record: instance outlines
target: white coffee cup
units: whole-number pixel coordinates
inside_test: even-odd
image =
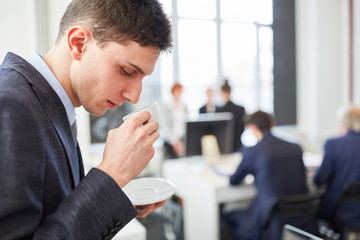
[[[137,111],[131,113],[123,117],[124,122],[130,118],[131,118],[140,113],[144,111],[146,111],[150,112],[151,116],[151,117],[149,121],[154,121],[158,122],[159,125],[158,132],[161,128],[162,122],[161,117],[160,110],[157,102],[155,102]]]

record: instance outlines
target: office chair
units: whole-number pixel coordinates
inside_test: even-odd
[[[181,203],[181,199],[175,195],[170,199],[160,208],[156,211],[163,219],[164,221],[164,235],[167,240],[180,240],[184,239],[183,224],[183,215]]]
[[[302,230],[317,235],[317,226],[318,214],[322,201],[324,194],[324,189],[312,193],[287,196],[281,196],[275,199],[274,200],[267,214],[264,222],[262,228],[262,234],[261,239],[266,240],[276,240],[281,239],[282,230],[285,224],[289,224]]]
[[[325,240],[325,239],[317,237],[318,236],[313,235],[302,230],[287,224],[285,224],[283,229],[282,238],[281,240]]]
[[[347,203],[354,202],[358,202],[359,205],[360,203],[360,182],[354,182],[344,187],[344,189],[336,204],[334,208],[333,215],[332,219],[334,220],[333,225],[334,229],[338,232],[340,232],[342,236],[342,239],[346,239],[360,240],[360,219],[356,219],[356,223],[352,226],[348,226],[345,224],[339,221],[338,216],[339,210],[342,205]]]

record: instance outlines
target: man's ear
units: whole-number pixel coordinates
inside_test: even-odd
[[[87,43],[89,43],[90,39],[91,39],[91,35],[90,33],[86,28],[78,26],[75,26],[69,30],[67,36],[67,42],[70,54],[74,60],[80,60],[86,49]]]

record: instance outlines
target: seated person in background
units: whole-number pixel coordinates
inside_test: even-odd
[[[359,202],[346,204],[342,205],[338,210],[337,218],[332,220],[334,207],[344,188],[348,184],[360,181],[360,108],[351,105],[339,110],[340,120],[340,137],[332,138],[327,140],[324,145],[324,155],[323,160],[314,177],[314,181],[316,185],[327,185],[327,189],[325,194],[323,207],[321,213],[321,217],[333,224],[335,224],[335,230],[341,231],[341,225],[350,226],[360,226],[360,206]]]
[[[222,107],[218,107],[215,112],[230,112],[233,114],[235,121],[234,137],[233,146],[233,152],[236,152],[241,150],[242,146],[241,136],[244,131],[244,126],[245,108],[241,106],[235,104],[230,100],[231,94],[231,88],[229,84],[228,85],[228,80],[225,80],[225,82],[221,89],[221,93],[225,103]]]
[[[208,88],[206,92],[207,98],[207,103],[199,109],[199,113],[212,113],[216,111],[216,107],[213,103],[213,89],[209,88]]]
[[[176,158],[184,155],[184,142],[183,144],[186,128],[185,124],[187,113],[188,113],[186,105],[181,101],[181,96],[183,88],[181,84],[175,83],[171,89],[171,93],[173,97],[172,101],[164,105],[163,112],[163,121],[164,128],[161,133],[164,140],[165,154],[165,158]]]
[[[279,196],[303,194],[308,192],[306,182],[306,173],[302,156],[302,150],[299,145],[282,140],[272,135],[270,130],[273,125],[273,121],[270,115],[262,111],[258,111],[249,116],[247,126],[254,134],[259,142],[255,145],[248,148],[244,148],[242,161],[232,176],[230,176],[230,185],[238,185],[248,174],[252,174],[255,179],[255,184],[257,191],[257,195],[248,209],[242,210],[235,210],[229,213],[227,217],[229,225],[237,239],[247,240],[252,239],[259,239],[261,232],[261,228],[273,199]],[[281,231],[270,229],[272,239],[276,240],[281,239]]]

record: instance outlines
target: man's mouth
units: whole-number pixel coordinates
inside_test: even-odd
[[[109,100],[107,100],[108,105],[110,109],[114,109],[117,105],[111,101]]]

